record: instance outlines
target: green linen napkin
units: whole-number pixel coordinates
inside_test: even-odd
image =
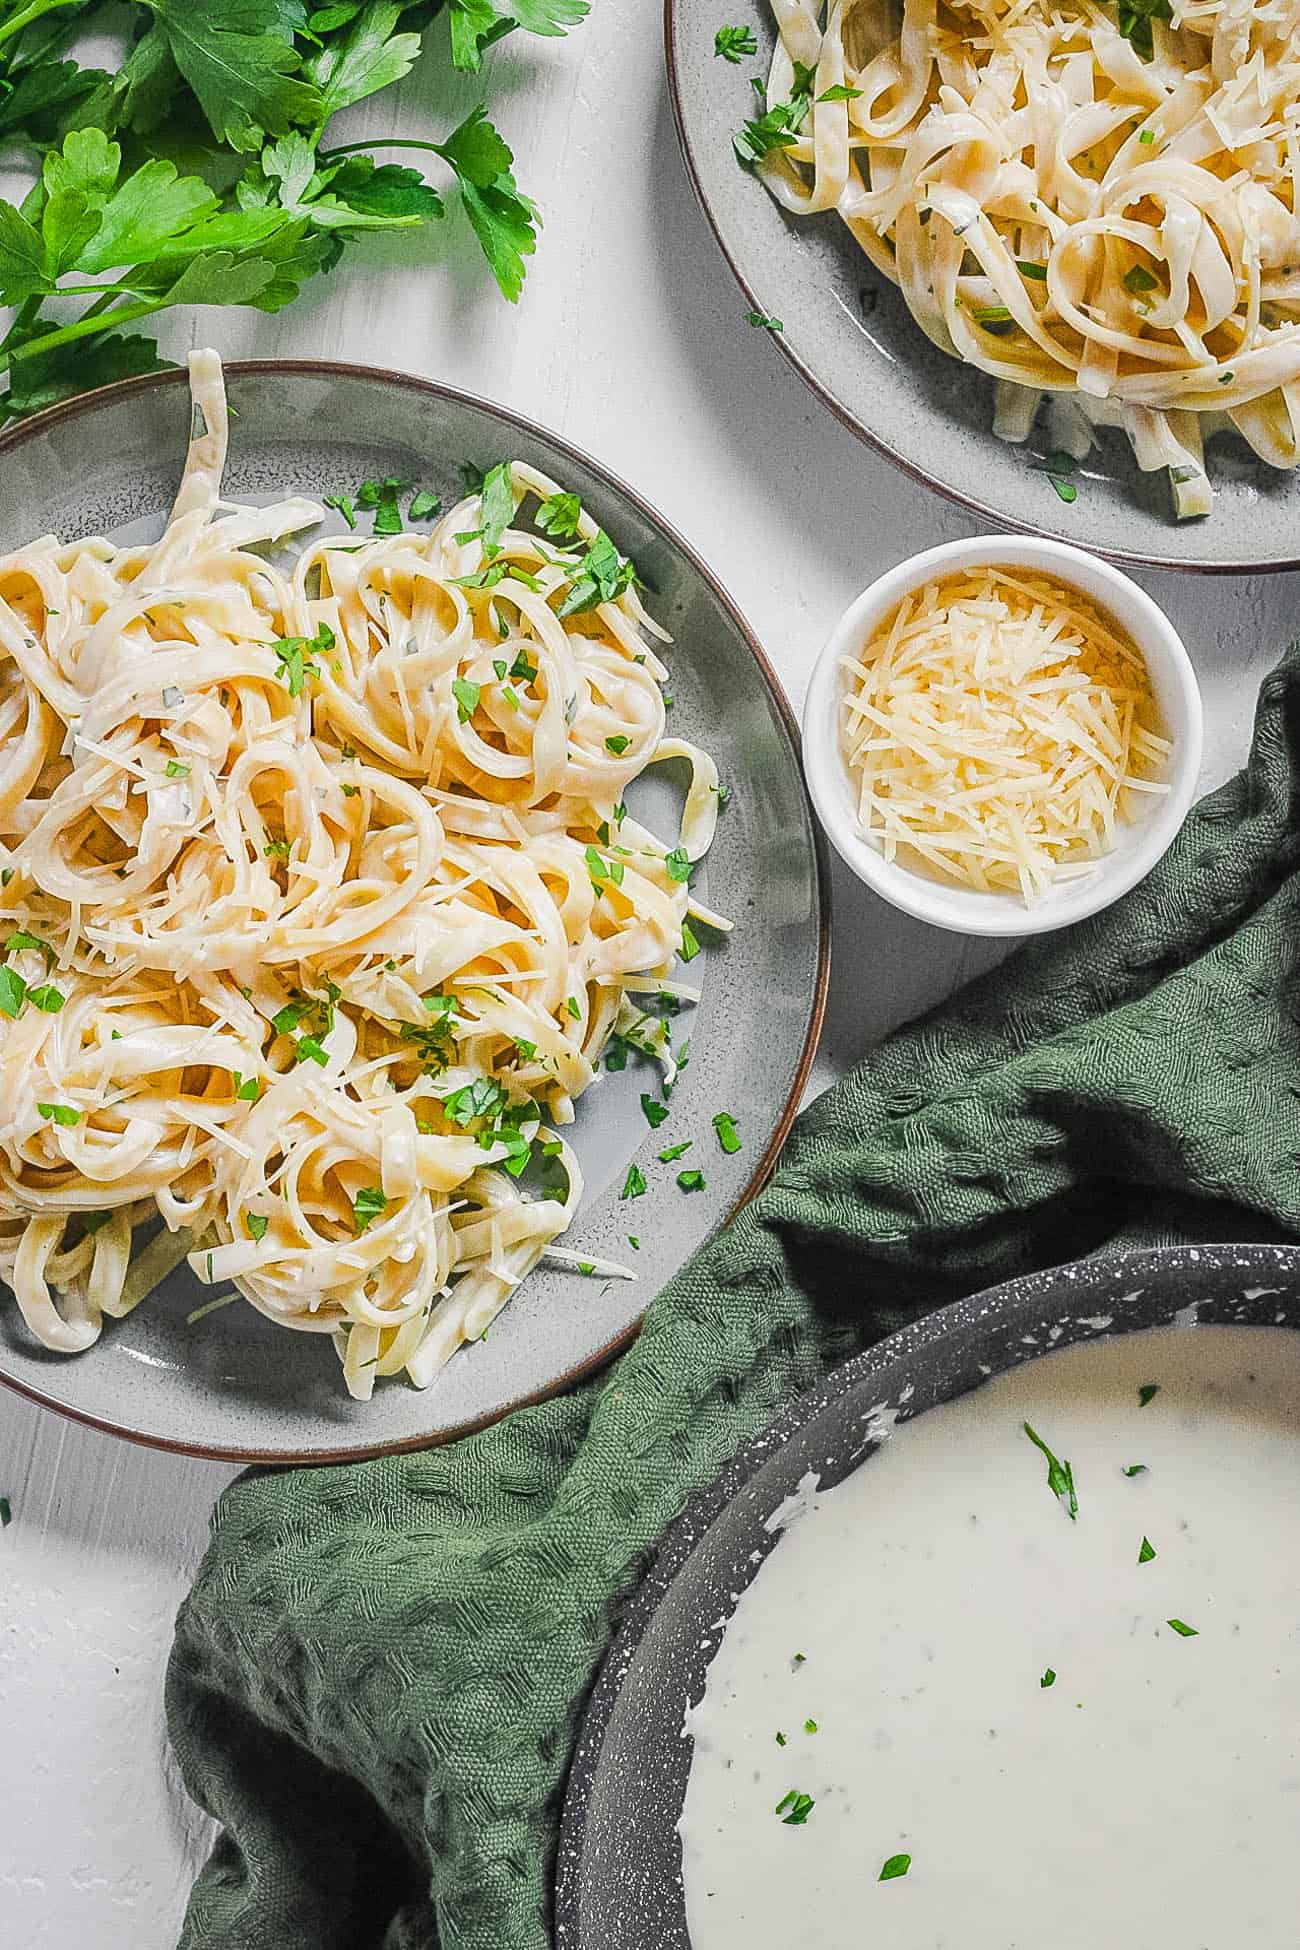
[[[192,1898],[182,1944],[224,1950],[544,1950],[557,1806],[585,1694],[627,1594],[664,1527],[742,1441],[836,1362],[939,1302],[1014,1273],[1086,1252],[1134,1218],[1224,1234],[1223,1200],[1240,1238],[1300,1227],[1300,1029],[1298,1025],[1300,645],[1264,683],[1248,769],[1195,811],[1165,863],[1115,910],[1060,937],[1049,937],[880,1048],[799,1118],[769,1187],[659,1294],[638,1343],[602,1378],[446,1449],[353,1466],[246,1475],[221,1498],[209,1552],[178,1622],[167,1695],[170,1732],[188,1790],[225,1828]]]

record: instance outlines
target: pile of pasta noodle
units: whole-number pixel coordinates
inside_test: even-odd
[[[320,521],[323,509],[297,497],[266,509],[221,502],[228,413],[219,361],[209,352],[191,360],[195,423],[184,479],[166,533],[148,548],[41,540],[0,560],[0,817],[7,947],[0,972],[0,1265],[34,1334],[51,1349],[82,1350],[186,1254],[201,1281],[232,1285],[273,1322],[335,1336],[349,1390],[364,1399],[380,1374],[427,1384],[463,1340],[477,1338],[574,1215],[582,1179],[561,1133],[615,1030],[674,1068],[667,1022],[637,998],[696,992],[668,978],[695,916],[725,926],[692,898],[689,873],[713,835],[718,779],[707,753],[666,735],[659,640],[628,565],[570,494],[520,462],[499,467],[429,533],[314,538],[293,558],[279,546]],[[625,810],[625,788],[656,758],[692,767],[680,842],[668,848]],[[133,1257],[134,1234],[160,1214],[165,1227]],[[544,1175],[529,1191],[519,1181],[530,1162]]]
[[[1300,454],[1300,0],[865,0],[775,4],[779,33],[762,120],[737,137],[738,151],[791,213],[836,210],[873,263],[899,286],[912,314],[937,346],[998,380],[996,431],[1024,441],[1046,393],[1052,446],[1083,459],[1096,423],[1122,426],[1143,469],[1168,468],[1178,514],[1209,512],[1203,437],[1229,423],[1270,466],[1293,469]]]

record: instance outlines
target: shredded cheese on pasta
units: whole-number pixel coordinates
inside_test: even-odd
[[[1169,22],[1136,9],[1151,37],[1149,59],[1120,30],[1124,8],[1087,0],[772,0],[779,33],[766,93],[778,125],[736,145],[792,215],[836,210],[874,265],[899,286],[912,314],[937,346],[998,380],[996,431],[1024,441],[1047,394],[1051,445],[1082,459],[1096,423],[1122,426],[1143,469],[1168,468],[1178,514],[1209,513],[1202,437],[1229,423],[1268,465],[1290,470],[1300,454],[1300,0],[1171,0]]]
[[[0,559],[0,833],[7,949],[0,971],[0,1266],[33,1333],[52,1350],[83,1350],[185,1256],[203,1283],[232,1285],[273,1322],[334,1337],[353,1396],[400,1372],[426,1386],[460,1344],[478,1338],[573,1217],[583,1186],[563,1129],[615,1031],[675,1072],[668,1027],[651,998],[699,993],[669,976],[690,916],[727,926],[693,901],[688,877],[713,837],[719,781],[709,754],[665,733],[663,632],[644,611],[630,569],[571,496],[555,541],[523,521],[561,490],[523,462],[495,471],[495,513],[485,484],[423,535],[318,537],[287,558],[280,545],[320,522],[324,509],[297,497],[265,509],[221,501],[228,423],[220,361],[204,352],[190,362],[196,421],[184,477],[166,533],[148,548],[46,538]],[[625,809],[624,792],[648,764],[684,759],[692,775],[679,844],[669,849]],[[534,1197],[518,1181],[531,1160],[552,1180]],[[135,1231],[161,1214],[165,1229],[132,1256]]]
[[[846,758],[858,780],[860,829],[887,858],[981,892],[1016,892],[1028,905],[1061,879],[1086,874],[1114,846],[1117,822],[1133,817],[1143,795],[1162,794],[1171,745],[1161,734],[1146,666],[1132,642],[1086,598],[1042,576],[981,567],[927,585],[904,598],[858,655],[844,658],[843,736]]]

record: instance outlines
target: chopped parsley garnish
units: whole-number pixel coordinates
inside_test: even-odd
[[[47,1013],[57,1013],[64,1007],[66,998],[63,992],[52,984],[28,989],[27,998],[37,1009]]]
[[[1139,1565],[1153,1561],[1158,1554],[1145,1534],[1142,1539],[1137,1561]]]
[[[558,540],[569,540],[577,538],[582,511],[579,496],[570,492],[559,492],[541,501],[536,518],[536,525],[545,533]]]
[[[513,518],[515,509],[510,462],[506,461],[493,466],[484,477],[480,493],[480,529],[459,534],[455,539],[461,543],[476,539],[481,541],[484,557],[490,560],[499,553],[505,533]]]
[[[536,678],[539,670],[530,662],[525,650],[521,649],[517,654],[509,672],[510,678],[531,684]]]
[[[640,1099],[642,1110],[651,1128],[658,1128],[670,1115],[668,1107],[646,1093],[642,1093]]]
[[[1129,1478],[1133,1478],[1147,1471],[1147,1466],[1139,1463],[1124,1466],[1122,1472],[1125,1477]]]
[[[686,1140],[661,1150],[657,1155],[661,1162],[672,1162],[684,1155],[692,1146],[692,1140]]]
[[[287,687],[290,697],[295,699],[302,695],[307,676],[319,677],[320,671],[312,653],[331,651],[336,645],[335,635],[328,625],[322,622],[313,638],[295,637],[276,640],[271,646],[276,655],[277,662],[275,674]]]
[[[174,760],[168,760],[165,769],[165,776],[170,779],[183,779],[190,777],[191,767],[187,764]]]
[[[1139,1406],[1145,1408],[1160,1391],[1160,1384],[1142,1384],[1138,1390]]]
[[[291,851],[291,842],[286,838],[276,838],[268,842],[263,849],[263,856],[288,861]]]
[[[303,1035],[297,1039],[294,1048],[294,1065],[309,1060],[324,1068],[328,1062],[328,1055],[320,1041],[313,1035]]]
[[[1009,320],[1013,317],[1009,307],[1000,304],[972,307],[971,315],[975,322],[982,324],[999,323]]]
[[[828,88],[820,95],[816,97],[817,103],[846,102],[861,97],[863,91],[845,84],[835,84]]]
[[[1071,1467],[1068,1461],[1059,1460],[1026,1420],[1022,1425],[1025,1434],[1046,1459],[1048,1466],[1047,1482],[1051,1492],[1063,1506],[1072,1521],[1077,1519],[1078,1504]]]
[[[519,1056],[526,1062],[530,1062],[536,1059],[538,1052],[538,1047],[534,1042],[521,1038],[514,1038],[514,1046]]]
[[[806,1656],[798,1651],[793,1657],[791,1662],[792,1670],[799,1668],[806,1662]]]
[[[41,1116],[47,1121],[52,1121],[58,1126],[68,1128],[74,1127],[80,1123],[83,1113],[74,1107],[63,1104],[37,1102],[36,1107]]]
[[[627,1065],[629,1044],[620,1035],[612,1034],[603,1057],[605,1070],[612,1073],[625,1071]]]
[[[252,1076],[245,1079],[237,1072],[232,1072],[236,1101],[257,1102],[261,1094],[261,1085],[258,1077]]]
[[[1047,1689],[1054,1685],[1057,1675],[1054,1669],[1048,1667],[1041,1676],[1039,1681],[1040,1689]]]
[[[909,1853],[897,1853],[886,1859],[881,1868],[878,1881],[884,1882],[905,1877],[910,1869],[912,1859]]]
[[[461,724],[468,722],[478,707],[480,696],[480,685],[470,680],[459,677],[453,680],[451,688],[457,707],[458,720]]]
[[[1198,1630],[1180,1619],[1170,1617],[1166,1622],[1173,1631],[1181,1637],[1188,1638],[1200,1635]]]
[[[1149,61],[1155,56],[1151,22],[1155,19],[1170,21],[1172,16],[1169,0],[1118,0],[1118,25],[1121,36],[1129,41],[1143,59]]]
[[[813,1798],[802,1792],[791,1790],[776,1805],[774,1812],[783,1818],[783,1825],[804,1826],[815,1805]]]
[[[270,1221],[269,1216],[255,1213],[245,1213],[244,1218],[246,1228],[249,1235],[253,1241],[260,1242],[265,1236],[269,1228]]]
[[[647,1185],[644,1174],[634,1162],[629,1168],[620,1196],[624,1200],[640,1197],[647,1191]]]
[[[818,1731],[818,1723],[813,1719],[809,1718],[804,1721],[804,1732],[808,1735],[815,1735]]]
[[[476,1118],[497,1116],[506,1109],[509,1100],[506,1091],[490,1077],[483,1076],[449,1094],[442,1101],[444,1111],[451,1120],[463,1128]]]
[[[1155,132],[1150,129],[1144,129],[1139,132],[1138,137],[1139,143],[1145,146],[1152,145],[1155,141]]]
[[[588,845],[585,854],[589,877],[598,897],[604,893],[607,884],[622,886],[626,870],[621,860],[603,858],[594,846]]]
[[[681,934],[680,957],[683,963],[690,963],[701,951],[701,945],[687,921],[683,920]]]
[[[363,481],[357,492],[356,501],[358,507],[374,511],[373,532],[378,535],[396,535],[403,531],[398,496],[411,486],[411,482],[390,476],[381,482],[371,479]]]
[[[1043,470],[1059,498],[1068,505],[1077,501],[1078,489],[1072,478],[1076,465],[1072,456],[1062,451],[1052,453],[1042,465]]]
[[[714,47],[715,58],[720,57],[732,64],[739,64],[743,57],[755,55],[757,51],[757,43],[752,30],[748,26],[724,25],[716,31]]]
[[[355,530],[357,525],[353,501],[349,495],[342,493],[322,496],[323,505],[339,512],[350,530]]]
[[[626,751],[631,741],[627,735],[618,734],[610,736],[605,739],[605,746],[613,755],[620,756]]]
[[[379,1187],[362,1187],[353,1199],[354,1235],[360,1237],[375,1220],[382,1217],[387,1209],[389,1201]]]
[[[702,1171],[695,1169],[682,1171],[678,1174],[676,1182],[681,1190],[686,1193],[692,1193],[706,1188],[706,1182]]]
[[[692,871],[692,864],[683,848],[679,847],[671,850],[665,857],[664,863],[669,879],[677,883],[689,883]]]
[[[775,1741],[778,1746],[785,1747],[787,1743],[786,1737],[782,1731],[778,1730],[775,1735]]]
[[[1144,294],[1157,288],[1158,280],[1142,266],[1135,264],[1125,274],[1122,280],[1125,289],[1132,295]]]
[[[809,92],[796,92],[790,101],[774,105],[756,118],[745,121],[742,128],[733,135],[733,147],[738,162],[747,170],[777,148],[790,146],[795,142],[807,116],[810,100]]]
[[[409,504],[407,520],[412,521],[423,521],[432,519],[441,511],[441,502],[438,496],[426,490],[418,490]]]
[[[638,1236],[632,1235],[628,1235],[628,1242],[633,1250],[640,1250],[640,1241]]]
[[[1047,271],[1046,266],[1031,261],[1017,260],[1017,268],[1023,277],[1032,281],[1045,282],[1047,278]]]
[[[599,529],[578,565],[568,593],[556,612],[560,618],[589,611],[601,603],[614,600],[639,579],[631,561],[620,557],[609,537]]]
[[[771,333],[783,332],[784,328],[783,321],[778,317],[755,310],[751,310],[747,315],[747,322],[752,327],[765,330]]]
[[[741,1149],[741,1144],[733,1117],[727,1112],[721,1111],[713,1115],[712,1123],[722,1150],[729,1155],[733,1155]]]
[[[577,997],[571,995],[567,999],[566,1005],[569,1015],[576,1020],[581,1020],[582,1010]]]
[[[581,1261],[577,1263],[577,1271],[582,1275],[586,1277],[591,1277],[595,1271],[594,1263]]]
[[[12,1522],[12,1512],[10,1500],[7,1496],[0,1496],[0,1528],[6,1527]]]
[[[25,931],[18,931],[10,934],[5,944],[6,952],[17,952],[25,950],[32,950],[40,953],[45,961],[47,969],[52,968],[57,960],[57,953],[48,942]]]
[[[359,796],[359,787],[345,782],[342,785],[342,792],[345,798],[350,798]]]
[[[0,967],[0,1014],[13,1019],[20,1014],[27,992],[25,979],[14,970],[5,965]]]

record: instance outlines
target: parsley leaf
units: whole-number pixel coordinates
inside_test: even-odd
[[[639,1197],[645,1194],[647,1185],[644,1175],[638,1166],[634,1163],[629,1168],[620,1196],[622,1200],[626,1200]]]
[[[717,30],[714,46],[715,58],[720,57],[732,64],[738,64],[743,57],[755,55],[757,51],[757,42],[751,29],[745,26],[725,25]]]
[[[57,1126],[69,1128],[74,1127],[81,1122],[82,1112],[74,1107],[62,1104],[38,1102],[36,1107],[41,1116],[48,1121],[53,1121]]]
[[[1078,1502],[1071,1467],[1068,1461],[1059,1460],[1044,1441],[1025,1421],[1022,1425],[1025,1434],[1048,1461],[1048,1487],[1062,1505],[1072,1521],[1077,1520]]]
[[[479,107],[436,149],[457,175],[466,214],[504,296],[513,303],[520,295],[525,273],[524,259],[536,250],[537,208],[519,191],[511,173],[512,153]]]
[[[783,1825],[805,1825],[815,1805],[814,1799],[806,1794],[792,1789],[776,1804],[775,1813],[783,1818]]]
[[[5,965],[0,967],[0,1013],[13,1020],[21,1013],[27,991],[25,979],[14,970]]]
[[[568,540],[577,538],[582,511],[580,500],[576,494],[562,491],[545,499],[539,506],[536,517],[536,525],[545,533],[558,540]]]
[[[677,1183],[682,1192],[691,1193],[707,1188],[703,1172],[697,1169],[683,1171],[677,1174]]]
[[[270,1221],[269,1216],[255,1213],[245,1213],[244,1218],[245,1226],[249,1236],[256,1242],[260,1242],[265,1236],[269,1228]]]
[[[458,721],[463,724],[468,722],[478,707],[480,696],[480,685],[470,680],[459,677],[453,680],[451,688],[457,707]]]
[[[741,1143],[733,1117],[725,1111],[719,1111],[711,1120],[721,1148],[727,1155],[733,1155],[741,1150]]]
[[[63,992],[52,984],[28,989],[27,998],[37,1009],[47,1013],[57,1013],[64,1007],[66,998]]]
[[[359,1237],[377,1219],[386,1212],[389,1201],[379,1187],[362,1187],[353,1198],[354,1234]]]
[[[237,151],[253,151],[264,135],[282,133],[294,122],[323,121],[332,110],[311,86],[296,77],[299,61],[291,33],[301,15],[292,0],[148,0],[155,23],[145,41],[157,37],[192,90],[216,138]]]
[[[668,1107],[646,1093],[642,1093],[640,1098],[641,1108],[651,1128],[658,1128],[668,1117],[670,1113]]]
[[[879,1883],[905,1877],[910,1869],[912,1857],[906,1853],[897,1853],[886,1859],[881,1868],[878,1878]]]
[[[773,333],[783,332],[784,328],[782,320],[774,316],[758,311],[750,311],[747,315],[747,321],[751,327],[763,329]]]
[[[312,656],[312,652],[327,652],[335,647],[336,637],[327,624],[321,623],[313,639],[297,637],[276,640],[270,647],[275,651],[277,661],[275,674],[287,687],[290,697],[295,699],[302,695],[307,676],[320,677],[320,671]]]
[[[1151,24],[1152,20],[1171,21],[1172,15],[1169,0],[1118,0],[1118,25],[1121,36],[1129,41],[1144,60],[1151,61],[1154,56],[1154,44]]]

